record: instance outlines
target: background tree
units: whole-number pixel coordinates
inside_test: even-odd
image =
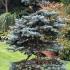
[[[5,8],[5,11],[8,12],[8,6],[9,0],[0,0],[0,1]]]

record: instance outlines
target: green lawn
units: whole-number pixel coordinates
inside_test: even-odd
[[[2,42],[0,42],[0,70],[9,70],[11,63],[12,62],[19,61],[27,58],[27,55],[24,55],[18,51],[17,52],[13,52],[6,49],[9,47],[6,43]],[[70,70],[70,62],[65,62],[66,66],[66,70]],[[33,55],[30,59],[34,57]]]
[[[70,62],[67,62],[66,66],[66,70],[70,70]]]
[[[9,68],[11,64],[11,62],[19,61],[27,58],[27,55],[24,55],[18,51],[17,52],[13,52],[6,49],[9,47],[6,43],[4,43],[0,42],[0,70],[9,70]],[[30,59],[33,57],[34,57],[33,55]]]

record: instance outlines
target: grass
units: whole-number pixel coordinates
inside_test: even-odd
[[[12,62],[19,61],[27,58],[27,55],[25,55],[19,52],[20,51],[14,52],[7,50],[8,46],[9,47],[6,43],[2,42],[0,42],[0,70],[9,70],[10,67]],[[33,55],[30,59],[34,57]]]
[[[66,70],[70,70],[70,62],[67,62],[66,65]]]

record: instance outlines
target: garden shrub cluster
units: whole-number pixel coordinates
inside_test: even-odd
[[[10,44],[10,48],[8,49],[11,49],[15,51],[19,51],[24,52],[28,55],[27,59],[26,58],[25,62],[27,61],[27,64],[29,64],[28,59],[29,59],[32,54],[33,56],[33,54],[37,56],[38,52],[45,51],[45,50],[52,51],[58,54],[57,56],[61,56],[59,57],[63,60],[70,60],[70,54],[69,56],[70,52],[70,30],[66,31],[64,35],[61,32],[62,27],[65,26],[65,22],[59,17],[61,16],[58,16],[56,12],[51,11],[47,12],[49,11],[37,11],[41,9],[41,8],[38,2],[34,0],[30,0],[32,1],[30,3],[29,0],[22,0],[23,2],[22,1],[22,5],[21,7],[17,7],[11,10],[10,11],[15,14],[7,13],[5,13],[0,15],[0,33],[4,33],[3,34],[7,32],[9,30],[9,26],[11,26],[11,30],[12,30],[10,34],[10,37],[8,39],[8,43]],[[59,0],[63,3],[62,4],[58,3],[60,4],[56,3],[54,7],[53,3],[54,3],[53,1],[52,6],[50,2],[51,8],[57,9],[58,7],[61,8],[64,6],[65,6],[64,9],[67,14],[70,15],[70,0]],[[62,39],[60,42],[57,41],[59,37]],[[61,35],[61,34],[65,37],[60,37]],[[20,63],[19,66],[18,68],[20,68]],[[17,19],[14,18],[16,17]],[[60,61],[55,61],[58,62]],[[64,45],[64,49],[63,47]],[[22,66],[21,68],[23,68]],[[34,14],[31,14],[32,13]],[[57,16],[54,16],[55,15]]]

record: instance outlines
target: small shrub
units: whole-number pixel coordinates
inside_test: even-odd
[[[2,32],[6,32],[9,28],[9,26],[14,24],[15,20],[13,19],[15,18],[13,14],[12,15],[9,13],[5,13],[1,15],[0,18],[0,34]]]
[[[69,56],[70,52],[70,49],[64,49],[60,55],[60,58],[63,60],[70,61],[70,54]]]

